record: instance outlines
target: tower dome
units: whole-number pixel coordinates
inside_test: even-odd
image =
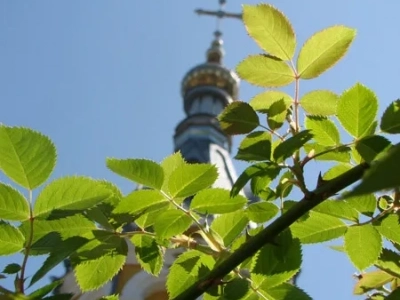
[[[191,98],[189,94],[197,94],[197,92],[206,86],[209,91],[213,86],[216,91],[221,91],[225,92],[229,102],[236,100],[238,96],[239,84],[239,78],[234,71],[232,71],[222,65],[222,61],[224,54],[223,44],[220,31],[214,32],[215,38],[212,42],[210,47],[206,53],[206,62],[198,65],[189,70],[183,78],[181,90],[182,96],[185,100],[185,111],[188,112],[191,104]]]

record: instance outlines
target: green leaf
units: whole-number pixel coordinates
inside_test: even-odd
[[[380,269],[399,278],[400,278],[400,255],[391,250],[384,248],[383,248],[379,258],[375,263],[375,266]]]
[[[250,220],[257,223],[262,223],[266,222],[274,217],[279,211],[278,207],[275,204],[267,202],[260,202],[256,203],[250,204],[246,210],[247,215]]]
[[[251,84],[262,87],[278,87],[285,86],[293,82],[295,78],[293,71],[289,65],[285,62],[278,58],[270,55],[260,54],[262,55],[253,55],[249,56],[239,63],[236,68],[236,71],[241,79],[245,80]]]
[[[191,226],[193,220],[186,214],[183,211],[174,209],[176,210],[168,210],[160,214],[159,215],[154,224],[154,230],[158,238],[163,239],[168,239],[176,235],[181,234]]]
[[[109,169],[115,173],[119,175],[135,182],[143,185],[149,187],[159,190],[161,189],[164,179],[164,173],[163,169],[160,165],[153,161],[145,159],[123,159],[107,158],[106,164]]]
[[[309,153],[314,150],[315,160],[332,161],[344,162],[346,163],[350,162],[350,155],[349,151],[351,150],[350,148],[343,145],[344,146],[334,147],[328,147],[320,145],[316,143],[311,143],[304,145],[304,148],[308,154]],[[321,154],[319,153],[324,153],[325,154]]]
[[[0,170],[4,172],[8,177],[21,186],[31,190],[39,186],[48,179],[54,168],[56,161],[56,150],[54,145],[50,139],[38,132],[31,129],[19,127],[8,127],[0,124]]]
[[[307,114],[311,115],[326,116],[335,115],[337,108],[337,103],[339,99],[338,95],[328,90],[317,90],[306,93],[301,99],[300,104]]]
[[[35,220],[34,225],[33,232],[32,243],[34,243],[45,236],[51,233],[56,232],[60,234],[61,238],[65,240],[72,237],[77,236],[84,236],[88,238],[92,237],[92,231],[96,229],[96,225],[81,214],[77,214],[72,216],[60,219],[54,220]],[[30,222],[25,222],[21,224],[20,230],[24,235],[27,240],[30,233]]]
[[[303,131],[287,139],[277,146],[274,151],[273,156],[275,161],[280,162],[284,160],[294,154],[294,152],[298,150],[306,144],[313,136],[308,129]]]
[[[31,280],[30,285],[31,286],[38,281],[44,277],[47,273],[66,259],[73,253],[81,247],[88,242],[88,239],[77,236],[68,239],[64,241],[57,245],[47,258],[43,264],[39,269],[33,276]]]
[[[372,136],[368,136],[361,139],[356,142],[356,146],[355,146],[357,151],[365,161],[369,163],[373,161],[379,153],[383,152],[383,151],[388,149],[391,145],[391,142],[384,137],[378,135],[374,135]]]
[[[366,273],[363,273],[361,278],[355,285],[353,293],[356,295],[361,295],[377,288],[379,288],[388,283],[393,279],[393,276],[383,271],[379,270],[378,271],[374,271]]]
[[[398,244],[400,244],[400,227],[399,220],[398,216],[394,214],[390,214],[382,220],[379,220],[373,223],[373,224],[378,232],[384,237],[389,240]]]
[[[21,269],[21,266],[19,264],[15,263],[10,263],[12,264],[8,264],[3,270],[2,273],[7,274],[14,274],[18,273]]]
[[[224,132],[230,135],[245,134],[250,132],[259,126],[259,120],[258,116],[251,106],[247,103],[239,101],[234,101],[228,105],[218,117],[219,122],[221,127]]]
[[[273,90],[269,90],[258,94],[253,98],[252,98],[249,104],[255,111],[268,114],[272,105],[282,100],[285,104],[286,107],[289,107],[293,102],[293,100],[291,96],[281,91]]]
[[[185,164],[185,161],[182,156],[180,152],[179,151],[165,158],[161,163],[161,167],[163,168],[164,174],[164,181],[162,186],[162,190],[166,192],[168,192],[168,185],[169,177],[171,174],[176,168]]]
[[[65,177],[55,180],[45,187],[38,196],[33,210],[35,217],[45,217],[53,211],[56,210],[81,210],[92,207],[97,204],[107,199],[112,196],[112,192],[104,185],[100,182],[87,177],[79,176],[75,177]]]
[[[15,221],[23,221],[29,219],[29,206],[28,202],[25,198],[20,192],[9,185],[4,184],[0,182],[0,219]]]
[[[144,212],[148,213],[149,212],[168,206],[169,200],[165,198],[163,194],[158,191],[154,190],[137,190],[124,197],[117,207],[113,211],[114,214],[119,214],[128,213],[135,216],[140,214]]]
[[[396,288],[398,289],[393,290],[388,296],[383,299],[387,300],[396,300],[400,298],[400,288]]]
[[[187,197],[195,194],[201,190],[209,187],[217,180],[218,174],[216,166],[208,164],[186,164],[176,168],[171,174],[169,180],[168,187],[171,197]]]
[[[333,179],[350,170],[353,167],[349,164],[338,164],[331,168],[325,173],[324,172],[323,179],[325,180],[329,180]]]
[[[398,99],[390,104],[385,111],[381,119],[381,122],[380,127],[383,132],[391,133],[393,134],[400,133],[400,99]]]
[[[105,296],[99,299],[100,300],[119,300],[119,296],[117,295],[108,295],[110,296]]]
[[[258,286],[262,285],[265,288],[269,287],[270,288],[278,285],[292,278],[299,270],[301,266],[302,256],[300,241],[292,236],[289,230],[286,230],[275,238],[274,244],[266,244],[259,252],[254,267],[251,271],[251,280]]]
[[[400,144],[397,144],[387,151],[387,154],[381,158],[366,171],[361,183],[351,192],[347,195],[359,195],[364,194],[371,193],[400,186],[400,176],[392,176],[398,173],[398,167],[400,159]]]
[[[174,298],[185,290],[193,284],[202,276],[204,272],[211,270],[214,266],[214,261],[213,257],[209,255],[205,255],[204,253],[194,250],[190,250],[185,252],[178,257],[170,268],[170,271],[167,277],[167,282],[166,284],[170,299]]]
[[[350,205],[362,214],[366,215],[367,216],[372,217],[376,209],[377,203],[375,196],[372,194],[365,194],[367,195],[356,196],[348,198],[346,200]]]
[[[114,239],[108,244],[109,248],[99,249],[99,251],[95,251],[97,247],[93,250],[89,250],[89,255],[88,259],[83,259],[79,264],[75,266],[74,271],[77,282],[83,292],[94,290],[98,289],[110,280],[120,271],[126,260],[128,249],[125,239],[111,235]],[[103,246],[106,241],[102,241]]]
[[[269,176],[269,174],[273,174],[271,170],[281,169],[275,164],[267,162],[262,162],[264,163],[258,163],[250,166],[246,168],[243,172],[238,178],[234,184],[231,191],[231,197],[233,197],[237,195],[247,183],[250,180],[256,176]]]
[[[4,222],[0,222],[0,255],[7,255],[15,253],[21,250],[24,246],[25,239],[21,232],[16,228],[13,226],[9,224]]]
[[[167,210],[172,209],[175,207],[170,203],[154,209],[155,210],[150,210],[150,212],[141,214],[135,221],[136,225],[143,229],[153,225],[157,218],[160,214],[161,212]]]
[[[249,291],[250,290],[249,283],[246,279],[242,278],[235,278],[228,282],[227,282],[224,288],[223,293],[223,298],[225,299],[234,300],[238,300],[242,299]]]
[[[314,116],[308,116],[305,120],[305,124],[306,128],[310,130],[313,135],[314,141],[320,145],[327,146],[337,146],[340,142],[340,137],[339,132],[335,124],[330,120],[324,117]]]
[[[291,171],[287,171],[282,175],[276,188],[276,195],[282,199],[287,197],[290,193],[292,189],[293,185],[292,179],[293,181],[294,177],[294,176],[292,172]]]
[[[47,296],[46,298],[42,298],[51,292],[56,288],[62,284],[62,280],[56,280],[48,284],[29,294],[29,299],[36,300],[40,300],[47,299]]]
[[[289,21],[284,14],[274,7],[267,4],[260,4],[256,6],[244,5],[243,8],[243,19],[245,27],[248,33],[264,51],[283,60],[291,60],[294,54],[296,45],[295,33]]]
[[[272,130],[276,130],[282,127],[286,119],[288,113],[288,109],[289,109],[292,103],[290,101],[290,103],[284,100],[285,99],[280,99],[272,104],[269,109],[268,111],[267,120],[268,125]]]
[[[282,169],[278,167],[271,164],[268,168],[264,169],[263,173],[257,176],[254,176],[251,180],[251,189],[253,193],[253,194],[264,199],[269,198],[267,197],[263,197],[269,195],[270,190],[268,190],[271,182],[278,176],[281,170]]]
[[[291,227],[290,226],[293,236],[299,238],[301,242],[305,244],[312,243],[318,243],[323,242],[337,238],[342,236],[346,232],[347,228],[345,223],[339,219],[328,215],[313,211],[310,211],[309,216],[306,220],[299,222],[294,223]]]
[[[343,26],[332,26],[316,33],[309,39],[304,44],[299,53],[297,63],[297,68],[300,78],[305,79],[309,79],[317,77],[338,62],[346,53],[356,34],[356,30]]]
[[[135,246],[136,257],[142,268],[147,272],[155,276],[159,274],[162,268],[163,264],[163,256],[162,252],[160,248],[157,244],[154,238],[146,235],[142,235],[138,234],[131,237],[130,239]]]
[[[361,271],[372,265],[378,258],[380,253],[382,249],[382,239],[380,235],[377,231],[372,224],[366,224],[361,226],[350,226],[347,230],[344,236],[344,244],[346,252],[350,259],[357,269]]]
[[[244,138],[241,143],[237,154],[234,159],[249,161],[259,161],[270,160],[271,152],[271,134],[267,132],[260,131],[256,131],[251,133]]]
[[[336,217],[348,220],[355,222],[358,222],[358,213],[347,201],[343,200],[325,200],[313,209],[315,211],[321,213],[330,215]]]
[[[211,225],[211,230],[217,233],[222,239],[225,247],[228,247],[245,229],[248,224],[248,219],[246,214],[242,211],[237,211],[232,213],[224,214],[215,219],[214,220]]]
[[[337,116],[340,122],[346,131],[354,137],[358,138],[367,134],[374,123],[377,114],[378,106],[378,101],[376,96],[373,92],[362,84],[358,83],[344,92],[339,99],[337,110]]]
[[[272,288],[265,288],[261,286],[260,290],[262,294],[270,300],[292,299],[295,300],[312,300],[312,298],[306,293],[301,289],[289,283],[283,283],[280,285],[276,286]]]
[[[220,188],[213,188],[209,189],[203,190],[196,194],[191,202],[190,208],[200,213],[211,214],[221,214],[226,213],[233,212],[242,208],[247,203],[247,199],[241,195],[237,195],[231,198],[229,190],[227,190]]]

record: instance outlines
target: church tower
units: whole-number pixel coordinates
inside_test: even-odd
[[[183,105],[186,116],[176,127],[174,137],[174,151],[180,151],[185,160],[192,163],[211,163],[218,167],[219,176],[213,187],[231,189],[236,179],[236,175],[230,155],[232,141],[230,137],[221,130],[217,117],[227,105],[238,99],[239,79],[234,72],[223,66],[224,51],[223,47],[222,34],[217,26],[212,42],[206,53],[206,61],[190,69],[183,78],[181,85],[181,93],[183,101]],[[165,254],[164,266],[159,276],[155,277],[142,270],[135,256],[134,246],[130,243],[128,256],[125,265],[113,280],[97,291],[81,293],[75,280],[74,275],[70,267],[67,268],[67,273],[64,277],[64,283],[59,289],[59,293],[71,293],[75,295],[74,300],[94,300],[106,295],[119,294],[121,300],[133,299],[138,300],[168,300],[168,295],[165,288],[165,283],[169,268],[177,256],[182,253],[182,249],[175,249],[167,250]],[[226,13],[223,9],[226,0],[219,0],[220,10],[216,11],[196,10],[197,14],[213,16],[219,20],[228,17],[241,19],[241,14]]]

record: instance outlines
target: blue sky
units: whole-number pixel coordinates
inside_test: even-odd
[[[116,183],[127,193],[135,185],[114,175],[105,168],[105,157],[132,158],[144,157],[159,161],[173,151],[172,136],[176,125],[184,116],[182,100],[180,96],[180,82],[186,72],[194,65],[203,62],[215,28],[215,20],[193,14],[195,8],[216,9],[218,0],[132,1],[125,0],[113,1],[59,1],[44,0],[40,1],[0,1],[0,122],[7,125],[32,127],[51,137],[58,149],[58,164],[51,178],[76,174],[108,179]],[[301,94],[314,89],[328,89],[340,93],[357,82],[361,82],[375,91],[380,100],[380,114],[387,105],[398,97],[400,63],[398,57],[400,28],[397,24],[400,1],[319,1],[315,0],[301,1],[269,1],[286,14],[294,25],[299,46],[313,33],[330,25],[341,24],[356,28],[359,33],[347,56],[335,67],[317,79],[300,83]],[[351,295],[354,282],[352,278],[355,269],[344,255],[322,246],[304,246],[304,269],[298,284],[315,299],[357,299]],[[248,55],[261,52],[247,34],[238,20],[225,20],[222,24],[226,53],[225,64],[232,68]],[[240,98],[247,102],[261,90],[242,82]],[[240,11],[242,3],[257,4],[258,0],[231,1],[227,5],[227,10]],[[32,259],[29,263],[29,275],[40,266],[41,259]],[[0,270],[13,259],[18,257],[0,258]],[[239,174],[245,168],[246,164],[234,161]],[[61,267],[50,273],[59,276],[63,271]],[[240,138],[234,138],[234,147],[238,145]],[[318,164],[313,164],[314,170],[322,167]],[[11,281],[6,281],[6,286],[11,287]],[[309,177],[311,183],[316,177]]]

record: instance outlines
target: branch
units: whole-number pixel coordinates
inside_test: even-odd
[[[321,186],[311,192],[284,214],[279,217],[273,222],[259,233],[251,238],[209,273],[172,300],[182,300],[195,299],[203,294],[208,288],[212,287],[214,283],[228,274],[237,266],[248,258],[254,255],[266,244],[272,242],[278,235],[306,213],[319,204],[331,196],[361,179],[365,171],[370,166],[366,163],[362,163],[339,176],[326,182]]]

